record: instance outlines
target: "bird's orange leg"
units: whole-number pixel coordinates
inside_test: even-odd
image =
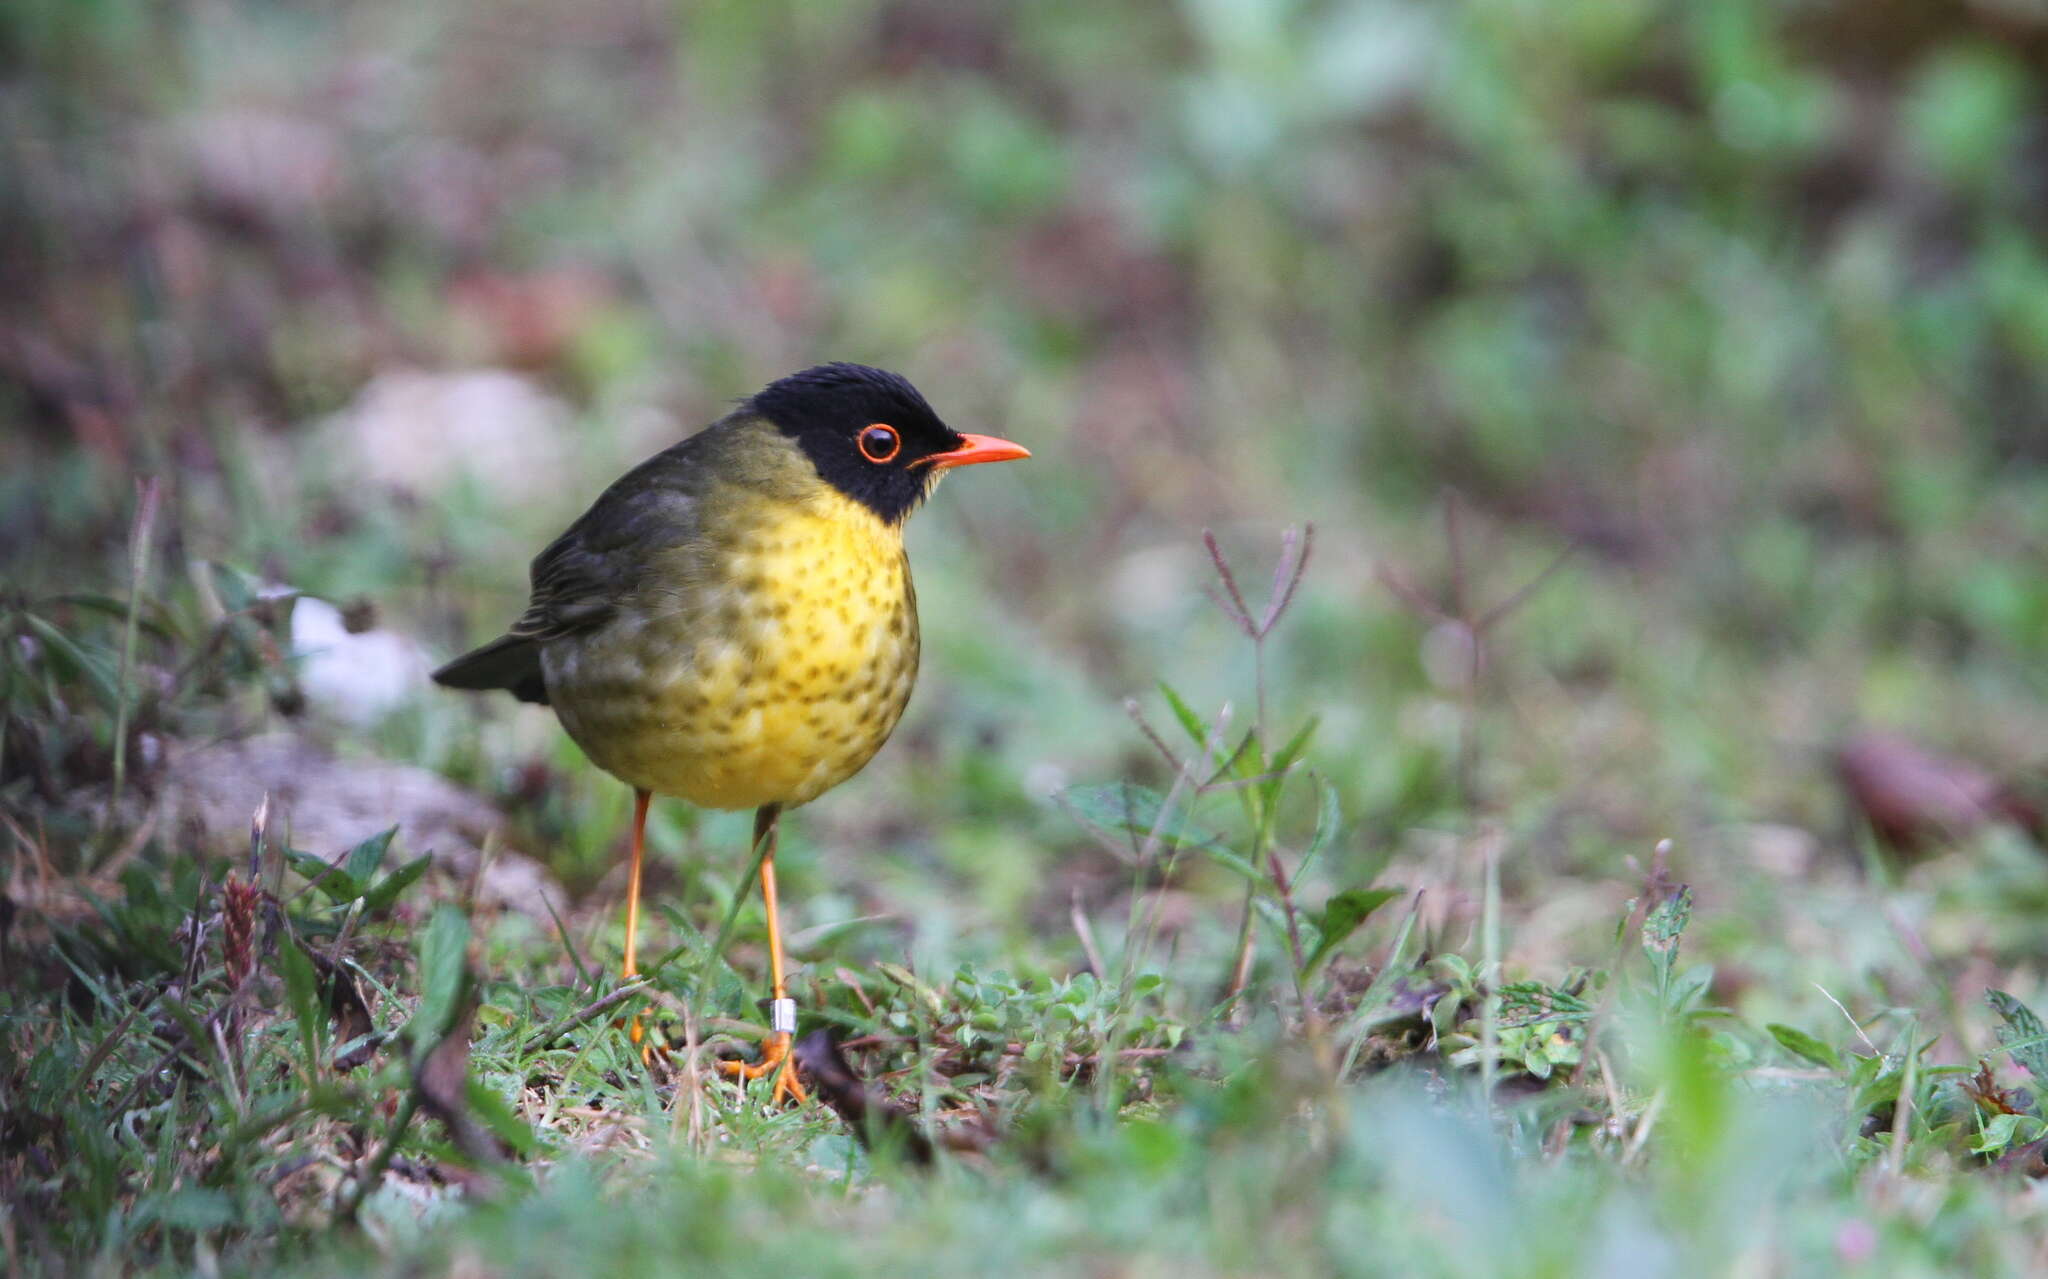
[[[637,928],[644,856],[645,828],[651,796],[647,790],[636,788],[634,813],[631,831],[625,945],[622,977],[628,981],[637,974]],[[631,1042],[636,1046],[642,1045],[643,1029],[640,1015],[636,1012],[631,1021],[629,1033]]]
[[[770,1006],[771,1034],[764,1043],[758,1063],[721,1062],[721,1071],[739,1080],[754,1080],[771,1071],[776,1071],[771,1104],[787,1098],[801,1103],[808,1096],[798,1077],[790,1051],[795,1025],[795,1002],[787,996],[774,856],[779,838],[779,805],[765,805],[756,812],[754,847],[761,850],[760,877],[768,928],[772,991]]]

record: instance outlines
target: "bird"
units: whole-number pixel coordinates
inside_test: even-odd
[[[902,528],[950,469],[1030,457],[1019,443],[953,430],[903,376],[859,364],[829,362],[775,380],[712,424],[627,471],[531,562],[529,605],[504,634],[438,668],[433,680],[454,690],[506,690],[520,700],[548,705],[589,760],[633,789],[623,976],[634,977],[647,814],[653,796],[676,797],[701,808],[751,811],[769,944],[770,1032],[754,1063],[722,1062],[725,1072],[748,1082],[775,1071],[770,1104],[806,1097],[790,1053],[797,1007],[787,994],[775,864],[782,815],[852,778],[881,750],[908,704],[919,665],[920,627]]]

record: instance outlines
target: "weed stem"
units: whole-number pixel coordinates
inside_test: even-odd
[[[137,505],[129,537],[129,592],[122,635],[113,744],[112,779],[107,818],[110,827],[115,823],[124,791],[133,668],[139,628],[139,616],[159,502],[160,482],[152,475],[137,481]]]

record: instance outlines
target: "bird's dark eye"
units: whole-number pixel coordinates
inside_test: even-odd
[[[899,434],[895,428],[887,424],[875,423],[864,428],[858,438],[858,445],[863,455],[873,463],[884,464],[894,459],[900,451],[901,443]]]

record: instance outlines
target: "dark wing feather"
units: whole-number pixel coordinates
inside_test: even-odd
[[[539,650],[546,643],[596,629],[615,615],[622,601],[636,593],[652,557],[696,537],[700,504],[693,491],[705,476],[703,443],[716,431],[706,431],[647,460],[611,485],[575,523],[537,556],[530,567],[531,593],[528,608],[502,637],[449,663],[434,674],[436,681],[455,688],[507,689],[523,700],[547,703]]]
[[[528,608],[508,634],[544,642],[597,628],[614,616],[622,600],[637,592],[651,557],[695,537],[699,504],[682,481],[694,478],[682,445],[650,459],[615,483],[581,518],[536,557],[531,566],[531,596]]]
[[[435,681],[447,687],[478,690],[508,689],[521,700],[543,704],[548,703],[538,644],[529,637],[507,634],[448,663],[433,673]]]

